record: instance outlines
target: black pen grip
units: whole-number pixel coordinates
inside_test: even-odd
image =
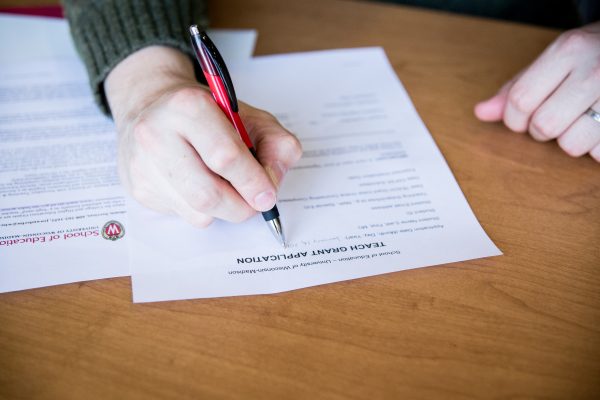
[[[272,209],[261,213],[265,221],[269,221],[279,217],[279,213],[276,205],[274,205]]]

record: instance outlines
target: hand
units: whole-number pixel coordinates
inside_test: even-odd
[[[591,108],[600,113],[600,23],[594,23],[578,29],[565,32],[552,43],[531,65],[502,87],[495,96],[476,105],[475,114],[482,121],[503,121],[507,127],[516,132],[528,131],[533,138],[539,141],[557,140],[560,147],[570,155],[576,157],[589,153],[596,161],[600,162],[600,123],[584,113]]]
[[[206,227],[216,218],[239,223],[260,211],[267,211],[275,205],[277,188],[286,172],[301,156],[301,147],[297,139],[280,125],[272,115],[244,104],[240,104],[240,115],[255,145],[260,163],[255,160],[229,121],[217,105],[208,90],[196,82],[191,61],[185,54],[169,47],[151,46],[132,54],[114,68],[105,81],[105,91],[119,134],[119,172],[124,186],[141,204],[160,212],[177,214],[195,226]]]

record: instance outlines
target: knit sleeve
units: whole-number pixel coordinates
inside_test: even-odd
[[[76,47],[87,69],[92,89],[96,100],[103,112],[110,113],[104,92],[103,83],[111,69],[130,54],[147,46],[156,45],[166,45],[180,50],[192,57],[193,55],[189,40],[188,27],[194,23],[204,28],[208,25],[205,0],[62,0],[69,23],[72,36]]]

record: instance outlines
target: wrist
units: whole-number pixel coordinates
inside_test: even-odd
[[[130,119],[135,118],[139,113],[172,89],[178,86],[197,84],[192,61],[186,54],[174,48],[163,46],[149,46],[133,53],[119,63],[109,74],[104,83],[106,97],[114,119],[117,126]]]

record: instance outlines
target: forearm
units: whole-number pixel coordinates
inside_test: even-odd
[[[111,70],[133,53],[148,46],[168,46],[179,50],[191,57],[192,53],[186,28],[192,24],[207,25],[206,8],[206,0],[165,0],[153,1],[131,0],[62,0],[64,5],[75,45],[87,68],[91,86],[97,101],[104,112],[110,113],[104,89],[104,82]]]

